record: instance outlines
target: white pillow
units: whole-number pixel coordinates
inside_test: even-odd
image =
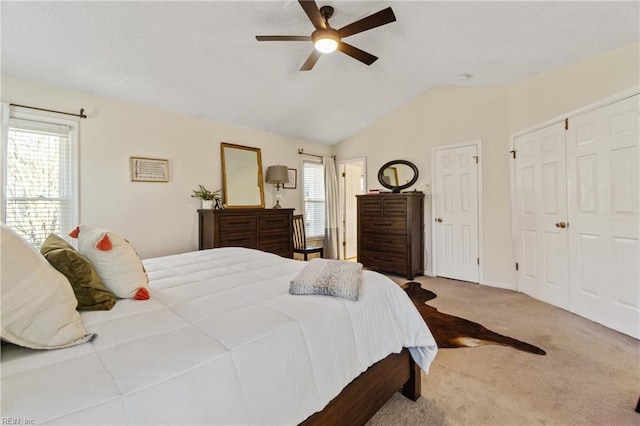
[[[0,264],[1,290],[1,338],[26,348],[41,349],[63,348],[91,340],[95,335],[86,335],[80,316],[76,310],[77,302],[72,288],[65,276],[52,267],[36,248],[23,239],[4,223],[0,223],[0,246],[1,260]]]
[[[107,288],[120,298],[132,298],[144,300],[149,299],[148,284],[148,279],[141,260],[133,247],[126,239],[114,232],[85,225],[80,225],[77,234],[78,242],[78,251],[90,260],[99,276]],[[72,237],[76,234],[72,231]]]

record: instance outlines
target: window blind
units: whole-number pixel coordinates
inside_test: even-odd
[[[305,230],[307,238],[324,237],[325,221],[325,201],[324,178],[324,171],[321,163],[313,161],[303,160],[304,206]]]
[[[7,178],[5,184],[5,223],[19,234],[39,248],[50,233],[60,234],[68,232],[74,225],[74,196],[72,128],[66,125],[13,118],[9,118],[6,157]]]

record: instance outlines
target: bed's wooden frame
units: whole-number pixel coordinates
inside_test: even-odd
[[[370,367],[366,371],[356,378],[335,398],[321,411],[314,414],[301,423],[306,426],[313,425],[364,425],[399,389],[406,398],[416,401],[421,395],[421,369],[416,365],[405,347],[400,354],[392,354]]]

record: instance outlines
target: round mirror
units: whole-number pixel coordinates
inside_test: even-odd
[[[398,192],[411,186],[418,180],[418,168],[412,163],[405,160],[394,160],[383,165],[380,169],[378,175],[378,180],[384,187],[392,190],[392,192]]]

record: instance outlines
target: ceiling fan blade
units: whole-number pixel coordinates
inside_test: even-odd
[[[282,35],[268,35],[266,36],[256,36],[257,41],[311,41],[311,36],[304,36]]]
[[[314,0],[299,0],[299,3],[305,12],[316,29],[326,29],[326,24],[319,11],[319,8]]]
[[[355,47],[342,41],[338,43],[337,51],[338,50],[366,64],[366,65],[370,65],[379,58],[375,56]]]
[[[300,71],[308,71],[312,69],[318,60],[321,55],[321,53],[315,49],[314,49],[300,69]]]
[[[339,36],[343,38],[358,33],[374,28],[396,21],[396,18],[390,6],[374,14],[368,16],[345,26],[339,29],[338,32]]]

